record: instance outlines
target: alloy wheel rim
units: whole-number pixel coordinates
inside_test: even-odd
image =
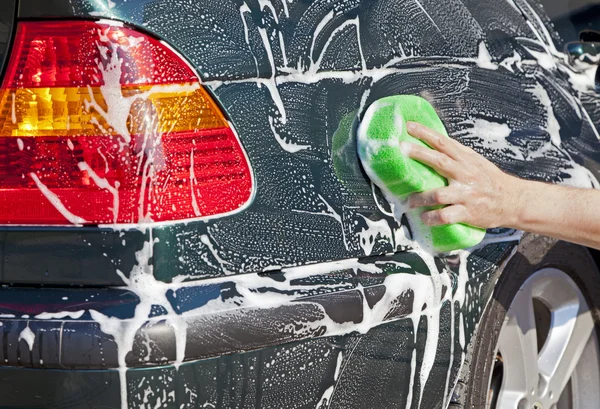
[[[522,285],[509,308],[499,335],[495,365],[491,374],[487,407],[491,409],[588,409],[597,407],[600,397],[600,354],[598,338],[590,310],[583,294],[577,285],[566,273],[554,268],[548,268],[537,271]]]

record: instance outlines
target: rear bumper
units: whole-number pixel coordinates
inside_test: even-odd
[[[363,332],[384,322],[402,318],[412,313],[413,288],[420,285],[431,287],[432,280],[420,258],[413,254],[403,253],[369,262],[350,260],[306,266],[269,274],[252,274],[205,280],[187,285],[161,284],[165,300],[152,302],[149,319],[136,319],[137,308],[143,309],[139,295],[127,288],[87,289],[5,287],[0,289],[0,362],[7,366],[52,369],[113,369],[119,367],[119,348],[126,333],[135,334],[132,347],[127,347],[126,363],[129,368],[151,367],[220,356],[323,336],[341,334],[357,330]],[[409,281],[409,287],[388,299],[394,284],[403,285]],[[364,315],[377,304],[381,313]],[[106,330],[110,325],[119,327],[115,330]],[[447,274],[448,284],[454,276]]]
[[[422,407],[441,407],[448,370],[455,379],[462,352],[458,334],[458,322],[464,322],[467,343],[492,288],[492,276],[514,246],[514,242],[491,244],[470,255],[467,265],[469,280],[466,287],[468,301],[451,321],[451,303],[431,300],[429,306],[415,302],[415,294],[431,292],[435,281],[422,259],[413,253],[400,253],[375,259],[349,260],[305,266],[266,274],[246,274],[177,285],[163,284],[165,303],[154,305],[149,319],[135,320],[141,297],[127,288],[42,288],[0,287],[0,407],[61,408],[117,408],[121,398],[119,383],[119,352],[125,352],[128,407],[146,407],[143,399],[176,403],[176,407],[249,407],[309,407],[302,402],[313,402],[313,408],[334,384],[349,383],[343,388],[336,385],[337,394],[348,394],[350,400],[339,399],[343,408],[393,407],[407,398],[411,379],[416,379],[410,362],[415,351],[417,373],[426,347],[428,322],[422,307],[440,316],[437,350]],[[448,259],[444,273],[442,299],[456,291],[457,264]],[[133,346],[124,350],[121,334],[134,327]],[[418,318],[419,327],[415,335],[413,318]],[[109,333],[107,319],[116,324]],[[373,401],[391,398],[373,407]],[[277,399],[286,399],[285,404],[277,404]]]
[[[335,401],[331,408],[358,409],[405,407],[411,379],[417,380],[414,387],[418,389],[418,379],[411,370],[412,353],[416,346],[419,366],[424,352],[424,342],[415,343],[411,320],[399,320],[379,326],[364,335],[356,334],[312,339],[260,350],[185,363],[177,370],[172,366],[158,366],[148,369],[136,368],[127,371],[127,403],[129,408],[303,408],[315,408],[331,393],[335,384]],[[71,409],[113,409],[121,407],[120,378],[116,370],[71,370],[0,367],[0,408]],[[441,409],[449,358],[449,344],[440,342],[436,363],[431,373],[421,408]],[[461,354],[457,348],[452,367],[453,378],[457,372]],[[419,329],[417,338],[421,341],[426,332],[424,322]],[[448,327],[441,331],[442,338],[449,339]],[[443,315],[448,319],[448,307],[446,303]],[[413,392],[413,407],[416,407],[416,398]]]

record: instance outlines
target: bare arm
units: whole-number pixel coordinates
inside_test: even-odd
[[[484,228],[507,227],[545,235],[595,248],[600,250],[600,191],[589,189],[579,189],[523,180],[505,173],[489,161],[471,149],[459,143],[417,123],[409,122],[407,126],[410,134],[431,146],[434,150],[408,143],[402,143],[402,150],[410,157],[428,165],[435,169],[450,181],[449,186],[442,188],[412,195],[409,201],[411,207],[442,205],[449,205],[444,208],[423,213],[422,220],[429,225],[464,223]]]

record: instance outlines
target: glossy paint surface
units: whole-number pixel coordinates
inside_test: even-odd
[[[398,94],[418,94],[432,103],[452,136],[479,151],[506,170],[533,179],[586,186],[594,186],[599,137],[593,124],[597,103],[587,76],[565,67],[537,6],[523,1],[346,1],[284,2],[114,0],[37,2],[28,0],[21,4],[20,17],[113,18],[144,29],[165,40],[191,62],[227,113],[249,157],[257,184],[254,200],[244,212],[226,218],[141,229],[107,226],[98,230],[64,228],[43,231],[25,228],[3,228],[2,281],[8,283],[87,284],[91,289],[40,290],[16,286],[0,288],[6,365],[0,372],[2,379],[15,379],[13,390],[27,391],[29,377],[50,377],[84,394],[74,406],[90,402],[84,384],[109,383],[93,403],[128,401],[130,407],[274,407],[440,408],[445,404],[478,318],[491,293],[494,274],[519,240],[508,231],[490,231],[481,249],[433,258],[413,241],[405,218],[396,218],[382,194],[370,184],[356,157],[355,130],[365,108],[380,98]],[[123,362],[128,368],[175,364],[145,372],[141,369],[118,372],[62,372],[58,369],[123,369]],[[48,387],[40,396],[64,406],[69,396]],[[149,276],[153,299],[129,279]],[[14,406],[36,407],[35,396],[24,402],[21,394],[10,394]],[[300,280],[293,281],[295,267],[310,265]],[[432,294],[427,309],[414,298]],[[41,298],[38,307],[17,300]],[[133,335],[121,341],[115,327]],[[97,288],[126,282],[124,289]],[[135,317],[149,304],[148,316]],[[412,284],[413,276],[427,284]],[[186,309],[201,313],[186,316]]]
[[[257,182],[256,196],[247,211],[233,217],[154,229],[161,241],[155,250],[155,274],[166,282],[179,275],[192,279],[251,272],[312,262],[319,262],[380,254],[401,249],[388,234],[379,234],[378,226],[394,232],[401,224],[390,215],[384,198],[371,185],[355,158],[353,133],[364,108],[381,97],[398,94],[419,94],[432,102],[452,136],[482,152],[506,170],[528,178],[567,183],[590,183],[579,163],[595,162],[598,156],[596,132],[573,94],[570,78],[563,75],[549,57],[541,19],[525,1],[517,9],[512,2],[451,2],[441,7],[413,1],[379,2],[250,3],[191,1],[148,1],[104,2],[54,1],[53,10],[70,10],[70,16],[112,18],[138,25],[162,38],[190,60],[226,110],[247,151]],[[63,245],[76,251],[78,232],[62,231],[56,235]],[[110,269],[98,273],[98,284],[120,281]],[[8,244],[16,241],[23,252],[29,251],[16,232],[6,232]],[[38,16],[40,7],[21,5],[22,17]],[[129,249],[113,249],[115,263],[131,254]],[[61,268],[54,261],[41,259],[51,269]],[[135,234],[106,230],[105,236]],[[529,21],[522,18],[521,8],[530,14]],[[105,251],[96,246],[98,261]],[[204,234],[211,245],[196,238]]]

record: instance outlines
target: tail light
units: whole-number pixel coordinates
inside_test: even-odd
[[[251,171],[242,146],[218,106],[200,83],[195,73],[181,57],[163,43],[149,36],[126,27],[91,21],[19,22],[12,54],[0,93],[0,224],[96,224],[183,220],[226,213],[240,208],[249,200],[252,188]]]

